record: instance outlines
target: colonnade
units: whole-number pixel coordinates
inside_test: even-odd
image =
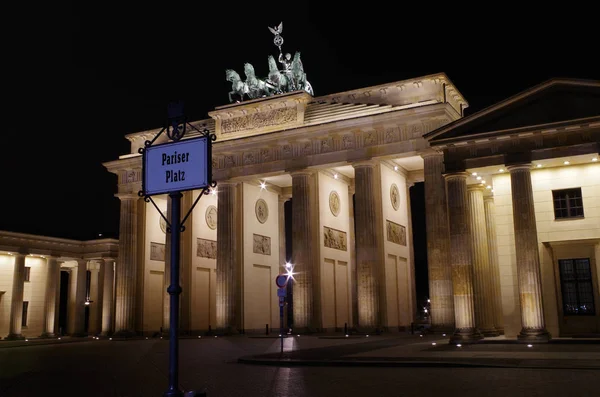
[[[112,332],[113,326],[114,308],[113,288],[114,278],[114,259],[108,258],[98,260],[76,259],[76,266],[62,268],[70,272],[70,276],[67,306],[67,327],[64,333],[73,336],[81,336],[89,334],[101,334],[106,335]],[[59,335],[59,320],[61,280],[61,264],[67,260],[52,256],[46,256],[46,261],[43,310],[43,328],[40,337],[55,337]],[[9,322],[9,333],[6,337],[7,340],[13,340],[24,339],[23,332],[23,313],[25,278],[25,260],[28,254],[16,253],[14,257],[14,271]],[[86,301],[90,306],[90,313],[88,331],[85,330],[85,313]],[[87,273],[89,267],[91,274],[90,291],[94,296],[87,295]],[[95,267],[89,264],[96,263]]]
[[[496,336],[504,331],[495,230],[493,196],[485,194],[486,190],[482,185],[467,186],[468,173],[462,171],[445,173],[442,154],[433,151],[424,155],[427,243],[432,328],[439,331],[455,330],[450,342],[457,343],[474,342],[485,336]],[[546,342],[550,337],[545,327],[541,289],[540,263],[530,170],[531,164],[507,165],[511,180],[513,215],[522,329],[517,339],[527,342]]]

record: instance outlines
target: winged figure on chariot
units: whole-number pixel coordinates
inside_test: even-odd
[[[306,77],[300,56],[300,52],[295,52],[293,59],[290,53],[283,53],[281,47],[283,43],[283,39],[281,35],[283,27],[282,22],[276,27],[268,27],[271,32],[275,35],[274,40],[274,44],[279,48],[279,55],[277,61],[281,64],[281,68],[279,68],[273,55],[268,55],[268,62],[269,72],[267,77],[263,79],[257,77],[253,65],[247,62],[244,66],[244,71],[246,79],[242,80],[239,74],[232,69],[226,69],[226,80],[232,83],[232,88],[229,94],[229,98],[230,102],[242,102],[245,98],[252,99],[296,91],[303,90],[312,95],[314,95],[313,89]]]

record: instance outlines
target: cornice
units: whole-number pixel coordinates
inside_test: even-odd
[[[432,149],[441,150],[451,147],[466,146],[494,141],[516,139],[540,134],[545,135],[558,133],[570,130],[582,130],[600,127],[600,116],[593,117],[535,125],[511,129],[493,131],[478,134],[470,135],[466,141],[464,137],[458,137],[443,139],[430,143]]]

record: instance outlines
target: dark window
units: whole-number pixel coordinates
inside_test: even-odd
[[[581,188],[574,188],[572,189],[552,190],[553,196],[555,219],[559,219],[577,217],[583,217],[584,215]]]
[[[27,322],[28,306],[29,302],[27,301],[23,301],[22,310],[22,327],[26,327],[27,326]]]
[[[29,282],[30,280],[30,272],[31,268],[29,267],[25,267],[24,270],[24,281]]]
[[[595,315],[591,268],[589,258],[580,258],[576,259],[563,259],[559,261],[563,307],[564,315]]]

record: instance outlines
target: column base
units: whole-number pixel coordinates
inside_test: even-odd
[[[319,329],[312,327],[296,327],[292,328],[292,333],[295,334],[302,334],[306,335],[319,333],[320,331]]]
[[[214,332],[218,335],[228,336],[235,335],[239,335],[240,333],[240,331],[236,328],[232,326],[227,326],[229,327],[221,328],[216,328],[218,329]]]
[[[54,338],[58,336],[54,333],[49,333],[45,332],[40,335],[40,338]]]
[[[7,340],[23,340],[26,338],[21,334],[10,334],[3,339]]]
[[[488,328],[490,329],[479,329],[481,334],[485,337],[495,337],[500,335],[500,334],[497,329],[493,328]]]
[[[551,335],[544,329],[539,329],[535,330],[523,328],[517,336],[517,341],[523,343],[548,343],[551,339]]]
[[[430,328],[430,332],[436,334],[450,334],[454,333],[455,329],[456,329],[454,325],[455,324],[450,325],[442,324],[438,325],[434,325],[432,324]]]
[[[129,338],[136,337],[137,335],[137,333],[133,331],[129,330],[120,330],[112,335],[113,337],[118,338]]]
[[[477,328],[467,328],[465,329],[456,329],[451,337],[450,336],[449,344],[461,344],[478,343],[484,337]]]

